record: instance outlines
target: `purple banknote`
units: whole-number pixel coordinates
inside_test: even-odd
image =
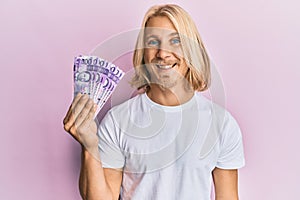
[[[79,93],[88,94],[93,101],[98,104],[98,109],[96,112],[96,114],[101,110],[108,98],[109,98],[119,82],[123,77],[125,73],[117,66],[112,63],[105,60],[96,56],[79,56],[75,57],[74,64],[74,97]]]

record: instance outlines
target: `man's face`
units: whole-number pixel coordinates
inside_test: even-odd
[[[187,66],[182,56],[182,48],[180,38],[178,33],[171,21],[167,17],[161,16],[150,18],[147,24],[145,32],[145,43],[144,60],[151,77],[151,82],[159,85],[165,88],[169,89],[176,86],[183,81],[185,74],[187,70]]]

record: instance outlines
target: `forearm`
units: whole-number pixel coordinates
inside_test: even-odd
[[[222,197],[220,198],[216,197],[215,200],[239,200],[239,198],[234,198],[230,197],[226,198],[227,197],[223,198]]]
[[[215,200],[239,200],[238,194],[237,191],[236,191],[229,190],[225,192],[224,190],[221,194],[221,192],[216,192],[215,195]]]
[[[215,194],[215,200],[239,200],[238,194],[234,192],[230,193],[222,194]]]
[[[239,198],[237,197],[216,197],[215,200],[239,200]]]
[[[81,168],[79,184],[80,189],[80,193],[83,199],[86,200],[108,200],[112,199],[112,193],[107,183],[105,178],[104,173],[101,162],[95,158],[84,148],[82,150]]]

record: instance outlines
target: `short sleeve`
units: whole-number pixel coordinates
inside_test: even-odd
[[[100,154],[100,159],[102,163],[102,167],[105,168],[124,168],[125,158],[122,151],[121,151],[119,143],[119,140],[117,136],[118,133],[112,117],[111,112],[108,112],[102,120],[99,126],[98,131],[99,142],[98,147]]]
[[[244,151],[243,145],[242,134],[239,126],[235,119],[233,118],[231,114],[227,112],[226,114],[226,118],[223,130],[220,139],[220,153],[217,162],[216,167],[223,169],[236,169],[241,168],[246,165],[245,164]]]

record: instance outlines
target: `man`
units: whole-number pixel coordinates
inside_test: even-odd
[[[215,199],[220,200],[238,200],[238,174],[237,169],[244,166],[244,159],[242,139],[239,127],[234,119],[227,111],[208,100],[195,91],[205,91],[210,85],[210,63],[205,49],[195,25],[187,13],[181,7],[174,5],[153,6],[146,14],[137,42],[133,60],[135,68],[135,75],[132,81],[132,85],[145,88],[145,92],[111,109],[104,118],[98,128],[94,120],[96,107],[87,95],[78,94],[74,99],[64,120],[64,127],[82,146],[82,163],[80,177],[80,191],[83,199],[136,199],[165,199],[201,199],[205,200],[209,199],[212,179],[215,187]]]

